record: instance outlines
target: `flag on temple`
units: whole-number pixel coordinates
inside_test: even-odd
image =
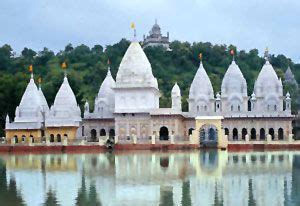
[[[67,67],[67,65],[64,61],[61,65],[62,69],[66,69]]]
[[[131,28],[134,29],[135,29],[135,23],[133,21],[131,24]]]
[[[199,58],[202,62],[202,56],[203,58],[202,53],[199,54]]]
[[[33,71],[33,66],[31,64],[28,69],[32,74]]]

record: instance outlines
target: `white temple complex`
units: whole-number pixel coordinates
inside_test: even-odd
[[[181,93],[179,85],[175,83],[170,94],[172,102],[171,108],[159,108],[160,91],[158,83],[152,72],[152,67],[139,42],[133,40],[127,50],[120,64],[115,81],[112,76],[109,68],[106,76],[95,98],[94,111],[90,111],[89,102],[85,102],[83,120],[74,94],[68,82],[68,76],[64,77],[63,82],[55,98],[54,104],[49,109],[41,88],[37,88],[32,76],[19,105],[16,109],[16,117],[12,123],[7,116],[6,127],[6,136],[8,140],[14,143],[27,141],[34,142],[34,138],[50,142],[62,142],[62,138],[104,142],[109,138],[117,144],[180,144],[217,145],[230,143],[245,142],[249,144],[260,143],[285,142],[289,143],[293,141],[291,106],[291,98],[289,93],[283,95],[282,81],[276,74],[267,57],[255,83],[251,97],[247,93],[247,83],[237,63],[233,60],[226,72],[222,82],[221,93],[214,91],[210,80],[205,70],[205,62],[200,61],[199,67],[191,84],[188,97],[188,112],[182,111]]]

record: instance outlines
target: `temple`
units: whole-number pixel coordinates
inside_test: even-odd
[[[241,143],[254,144],[289,144],[293,142],[292,125],[293,116],[291,112],[291,97],[289,93],[284,94],[282,82],[274,70],[266,53],[264,64],[256,80],[250,97],[247,93],[247,83],[239,66],[233,59],[226,72],[221,84],[221,93],[214,91],[210,79],[205,70],[205,63],[201,58],[198,69],[191,84],[188,97],[188,111],[182,111],[182,100],[180,88],[180,82],[175,83],[170,94],[172,104],[170,108],[159,108],[160,91],[157,80],[153,74],[151,65],[139,42],[133,40],[127,50],[120,64],[115,81],[112,76],[109,67],[105,78],[101,85],[98,93],[95,98],[94,110],[90,111],[89,102],[85,102],[83,119],[74,94],[69,84],[67,75],[63,78],[63,82],[55,98],[54,104],[49,109],[41,88],[37,88],[32,75],[29,83],[24,93],[20,104],[16,109],[16,118],[11,122],[8,116],[6,123],[6,137],[8,141],[13,143],[42,141],[47,143],[80,140],[98,142],[103,145],[109,140],[121,145],[132,144],[136,145],[177,144],[186,144],[224,148],[229,144]]]
[[[155,20],[155,23],[150,31],[148,36],[145,36],[144,34],[143,47],[144,48],[145,48],[149,46],[163,46],[165,49],[170,50],[169,45],[170,45],[169,38],[169,32],[167,32],[167,36],[163,36],[161,33],[161,29],[157,22],[157,20]]]

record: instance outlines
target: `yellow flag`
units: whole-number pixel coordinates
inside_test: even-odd
[[[32,74],[33,71],[33,66],[31,64],[28,69]]]
[[[133,21],[131,24],[131,28],[134,29],[135,29],[135,23]]]
[[[66,69],[67,67],[66,63],[64,61],[61,65],[62,69]]]

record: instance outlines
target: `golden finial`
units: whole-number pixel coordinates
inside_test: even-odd
[[[67,67],[66,61],[65,63],[64,61],[61,65],[62,70],[63,69],[66,69]]]
[[[202,53],[199,53],[199,58],[201,62],[203,57]]]
[[[135,42],[136,34],[136,30],[135,23],[133,21],[131,24],[131,29],[135,30],[134,31],[134,39],[133,39]]]
[[[29,72],[33,73],[33,66],[31,64],[28,68]]]

